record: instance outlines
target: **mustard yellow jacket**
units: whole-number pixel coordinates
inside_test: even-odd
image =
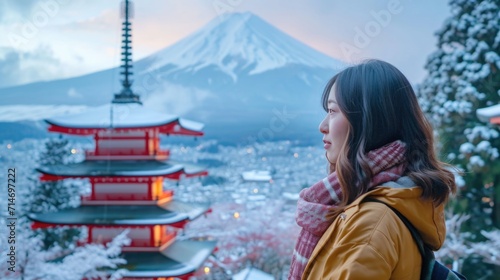
[[[337,217],[320,239],[311,256],[301,279],[317,280],[322,279],[348,279],[359,280],[363,279],[378,280],[386,279],[409,280],[420,280],[421,256],[409,230],[394,212],[385,205],[375,202],[366,202],[360,203],[367,195],[389,204],[403,214],[414,226],[420,233],[425,243],[435,250],[439,249],[444,242],[446,230],[444,216],[444,205],[435,207],[432,202],[420,199],[421,189],[415,186],[408,186],[409,177],[401,177],[401,181],[407,183],[391,182],[371,191],[360,197],[347,207],[343,213]]]

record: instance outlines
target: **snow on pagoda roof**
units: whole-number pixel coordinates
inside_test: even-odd
[[[30,219],[34,221],[48,224],[67,225],[167,225],[189,220],[193,220],[207,211],[209,208],[209,204],[189,204],[174,200],[161,205],[105,205],[83,206],[61,210],[57,212],[39,213],[32,213],[28,215]]]
[[[489,121],[493,118],[500,117],[500,104],[498,104],[496,105],[479,109],[476,112],[478,119],[484,122],[491,122]]]
[[[123,274],[124,277],[173,277],[180,276],[196,272],[214,250],[216,245],[216,241],[200,241],[184,240],[182,241],[177,241],[160,252],[124,252],[123,257],[127,260],[127,264],[122,267],[129,270]]]
[[[126,176],[130,177],[139,176],[163,176],[167,177],[173,174],[182,173],[188,176],[192,176],[205,172],[204,168],[196,165],[170,161],[147,160],[139,161],[130,160],[128,161],[122,161],[110,160],[106,161],[92,160],[86,160],[78,163],[45,166],[35,169],[39,172],[46,175],[70,178],[95,177],[110,176]]]
[[[65,115],[46,119],[47,123],[58,126],[76,128],[123,128],[146,127],[154,127],[163,125],[178,121],[183,128],[194,131],[202,131],[204,124],[180,118],[175,115],[165,114],[157,112],[151,109],[146,108],[139,104],[112,104],[88,109],[80,113],[72,115]]]
[[[258,280],[273,280],[275,279],[273,275],[264,272],[255,268],[251,267],[247,267],[233,276],[231,280],[243,280],[247,279]]]

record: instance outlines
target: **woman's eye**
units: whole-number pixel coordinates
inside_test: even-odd
[[[328,113],[331,113],[329,114],[334,113],[334,110],[332,109],[328,109]]]

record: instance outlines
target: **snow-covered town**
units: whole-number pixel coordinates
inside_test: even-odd
[[[177,181],[165,180],[165,188],[174,190],[176,200],[188,202],[207,202],[211,204],[211,211],[190,224],[178,238],[190,239],[209,238],[218,240],[218,251],[206,263],[203,278],[212,279],[208,274],[214,274],[214,279],[230,279],[240,271],[250,268],[263,269],[278,279],[287,273],[287,264],[299,229],[294,221],[296,202],[300,190],[312,184],[326,174],[326,164],[323,151],[320,147],[300,146],[288,141],[260,143],[247,147],[223,146],[214,141],[201,142],[197,145],[165,145],[172,153],[172,159],[198,163],[207,167],[210,172],[208,176],[200,178],[188,178]],[[38,156],[44,152],[46,139],[37,140],[27,139],[17,142],[3,142],[0,151],[0,159],[2,165],[16,168],[18,187],[17,191],[18,205],[30,208],[26,203],[35,198],[29,194],[33,189],[36,177],[32,172],[39,164]],[[51,273],[52,279],[67,279],[72,278],[61,271],[73,271],[75,276],[82,271],[78,269],[68,269],[69,260],[57,268],[53,265],[40,267],[37,275]],[[68,143],[67,148],[70,152],[67,162],[77,162],[84,159],[84,149],[92,149],[88,140]],[[87,180],[73,180],[71,190],[74,194],[69,206],[76,207],[81,203],[78,194],[85,196],[90,194],[90,185]],[[26,267],[41,265],[30,258],[25,260]],[[266,174],[271,178],[265,181],[250,176]],[[19,229],[19,236],[29,237],[28,229]],[[1,207],[5,206],[7,192],[2,194]],[[89,265],[86,269],[95,269],[99,268],[97,260],[93,268]],[[5,225],[2,229],[2,238],[6,236]],[[81,266],[76,257],[76,262],[70,265]],[[1,180],[7,180],[5,174],[1,174]],[[21,208],[17,210],[20,215],[25,211]],[[25,246],[34,246],[35,240]],[[1,243],[6,245],[7,239],[2,239]],[[246,180],[243,174],[248,174]]]

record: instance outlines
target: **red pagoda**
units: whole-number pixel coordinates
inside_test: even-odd
[[[187,177],[205,176],[208,172],[200,167],[170,160],[169,150],[160,150],[160,134],[173,135],[202,136],[203,124],[147,110],[142,105],[139,95],[134,94],[131,88],[132,63],[131,54],[130,2],[125,0],[123,29],[122,62],[123,87],[120,93],[116,94],[110,105],[94,109],[81,114],[45,120],[49,125],[49,131],[71,135],[94,137],[95,147],[93,151],[85,151],[85,161],[72,164],[45,166],[36,169],[42,174],[41,179],[46,181],[79,178],[91,180],[91,196],[81,198],[81,207],[48,213],[34,213],[29,216],[34,221],[33,228],[42,228],[66,225],[88,227],[88,243],[106,243],[125,229],[129,230],[130,245],[123,248],[123,256],[127,261],[125,279],[187,279],[198,271],[215,247],[215,241],[206,241],[176,240],[176,233],[189,222],[208,211],[209,205],[193,205],[174,200],[173,191],[164,189],[163,179],[177,180]]]

